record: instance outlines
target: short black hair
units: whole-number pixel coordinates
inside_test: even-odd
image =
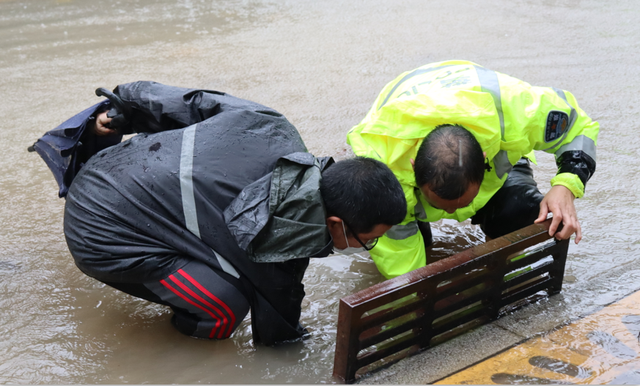
[[[405,219],[407,207],[406,201],[403,191],[399,182],[391,170],[383,163],[374,159],[363,157],[355,157],[350,159],[337,162],[323,171],[320,187],[320,191],[325,204],[328,216],[337,216],[348,224],[351,230],[358,234],[371,232],[378,224],[395,225]]]
[[[472,184],[482,184],[485,169],[483,151],[480,145],[471,132],[459,125],[451,124],[439,125],[426,136],[419,148],[416,156],[414,168],[416,182],[419,188],[425,185],[439,197],[446,200],[452,200],[460,198]]]

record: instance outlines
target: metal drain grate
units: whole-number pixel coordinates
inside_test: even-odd
[[[352,383],[362,374],[391,364],[407,356],[434,346],[540,298],[561,292],[569,240],[557,241],[547,235],[551,219],[543,223],[530,226],[441,260],[401,276],[383,282],[341,299],[340,303],[334,369],[334,376],[346,383]]]

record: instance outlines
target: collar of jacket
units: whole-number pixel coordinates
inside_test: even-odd
[[[326,212],[320,191],[321,172],[335,161],[330,157],[317,158],[309,153],[298,152],[279,158],[272,172],[244,188],[225,210],[224,215],[227,226],[240,248],[246,251],[249,259],[255,262],[271,263],[322,255],[325,250],[330,250],[331,238],[326,225]]]

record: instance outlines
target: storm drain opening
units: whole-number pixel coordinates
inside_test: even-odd
[[[569,240],[557,241],[548,235],[551,219],[539,224],[535,224],[448,257],[406,274],[380,283],[341,299],[339,308],[337,338],[333,374],[340,382],[351,383],[364,374],[386,367],[408,356],[423,351],[500,317],[542,297],[550,296],[561,291]]]

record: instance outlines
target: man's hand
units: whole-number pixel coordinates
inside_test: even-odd
[[[105,111],[96,116],[95,123],[94,133],[98,136],[104,136],[117,134],[115,130],[108,127],[109,124],[112,120],[112,118],[107,117],[107,111]]]
[[[539,216],[533,223],[539,223],[545,220],[550,211],[553,215],[553,219],[549,229],[549,235],[561,240],[570,238],[572,234],[576,233],[575,243],[578,244],[582,237],[581,229],[574,203],[575,198],[569,189],[561,185],[557,185],[552,187],[550,191],[545,196],[541,202]],[[558,228],[561,222],[564,228],[556,234]]]

